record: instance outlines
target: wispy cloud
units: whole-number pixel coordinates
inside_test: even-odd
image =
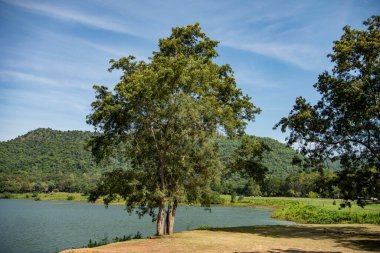
[[[31,74],[15,71],[0,71],[0,78],[4,81],[12,80],[12,81],[16,80],[21,81],[26,81],[30,83],[36,84],[40,84],[54,86],[59,86],[60,82],[44,77],[38,76]]]
[[[123,24],[109,17],[106,17],[101,15],[87,14],[82,11],[71,9],[61,6],[57,7],[50,4],[33,2],[29,1],[14,1],[6,0],[7,3],[35,12],[48,16],[52,18],[65,20],[73,22],[79,23],[86,26],[109,31],[139,36]]]
[[[65,80],[58,80],[50,78],[44,76],[40,76],[35,74],[31,74],[23,72],[10,70],[1,70],[0,73],[0,80],[3,82],[11,81],[12,83],[17,82],[18,84],[22,84],[26,86],[40,86],[63,87],[72,87],[84,89],[88,89],[90,88],[86,85],[84,86],[83,84],[76,82],[69,82]]]
[[[255,43],[243,42],[229,39],[222,44],[237,49],[243,50],[262,55],[277,59],[278,60],[292,64],[300,68],[308,70],[322,69],[325,65],[324,58],[324,51],[319,48],[314,47],[309,45],[301,44],[295,44],[287,43],[289,44],[271,43]]]
[[[235,68],[235,76],[239,86],[244,86],[245,90],[254,91],[258,89],[264,89],[269,90],[277,87],[280,85],[278,81],[273,80],[257,69],[246,67],[239,67]]]

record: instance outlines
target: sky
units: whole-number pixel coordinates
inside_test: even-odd
[[[9,140],[37,128],[50,128],[60,130],[93,130],[92,126],[86,125],[86,115],[91,113],[91,102],[95,99],[92,87],[95,83],[112,89],[119,79],[121,72],[108,72],[109,60],[134,55],[139,60],[147,60],[158,47],[158,39],[170,36],[172,27],[183,26],[199,22],[204,32],[211,38],[220,42],[217,50],[220,56],[215,60],[218,64],[229,64],[234,71],[238,87],[252,98],[252,102],[263,110],[247,127],[247,133],[284,141],[286,134],[272,128],[281,118],[288,115],[297,96],[302,96],[315,103],[320,95],[312,88],[320,73],[333,67],[326,55],[332,52],[333,41],[340,39],[344,25],[349,25],[356,29],[364,29],[362,22],[371,16],[380,14],[380,0],[350,1],[346,0],[294,1],[274,1],[222,0],[166,1],[82,0],[48,1],[0,0],[0,141]]]

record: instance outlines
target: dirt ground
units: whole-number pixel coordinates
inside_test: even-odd
[[[129,253],[154,252],[167,253],[171,252],[180,253],[214,252],[247,253],[257,253],[261,252],[278,253],[320,253],[324,252],[328,253],[349,252],[380,252],[380,226],[376,225],[357,225],[342,224],[338,225],[303,225],[281,226],[259,226],[247,227],[219,228],[208,230],[196,230],[177,233],[172,236],[167,236],[159,238],[145,239],[116,243],[94,248],[87,248],[62,251],[66,253]]]

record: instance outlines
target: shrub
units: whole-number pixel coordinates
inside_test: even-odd
[[[209,230],[210,228],[210,226],[206,225],[201,225],[197,227],[193,230]]]
[[[71,195],[68,195],[67,198],[67,200],[71,201],[75,199],[75,196]]]
[[[318,193],[311,191],[307,194],[308,199],[309,198],[317,198],[318,197]]]
[[[231,203],[235,203],[236,201],[237,193],[236,192],[232,192],[231,197],[230,203],[231,201]]]
[[[3,199],[10,199],[11,197],[11,193],[7,192],[2,193],[4,194],[0,194],[0,198]]]
[[[131,234],[127,236],[125,235],[122,237],[116,237],[112,239],[112,242],[120,242],[127,241],[133,239],[141,239],[143,238],[141,233],[139,231],[134,235]],[[94,240],[93,242],[91,239],[90,239],[88,244],[85,247],[91,248],[100,246],[105,245],[109,243],[108,238],[106,235],[102,240],[98,242]]]

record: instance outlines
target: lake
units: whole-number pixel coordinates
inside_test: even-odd
[[[120,237],[139,232],[145,237],[155,234],[155,224],[151,222],[151,218],[147,216],[140,219],[135,214],[129,215],[123,206],[110,206],[106,208],[102,205],[79,202],[61,201],[43,201],[0,199],[0,252],[15,253],[50,253],[64,249],[81,247],[87,245],[89,239],[99,241],[106,237],[110,240],[116,236]],[[211,212],[201,207],[186,207],[182,206],[178,208],[175,224],[175,232],[184,231],[204,225],[212,227],[224,227],[258,225],[272,225],[291,224],[288,222],[275,220],[270,217],[271,213],[270,209],[235,207],[212,207]]]

